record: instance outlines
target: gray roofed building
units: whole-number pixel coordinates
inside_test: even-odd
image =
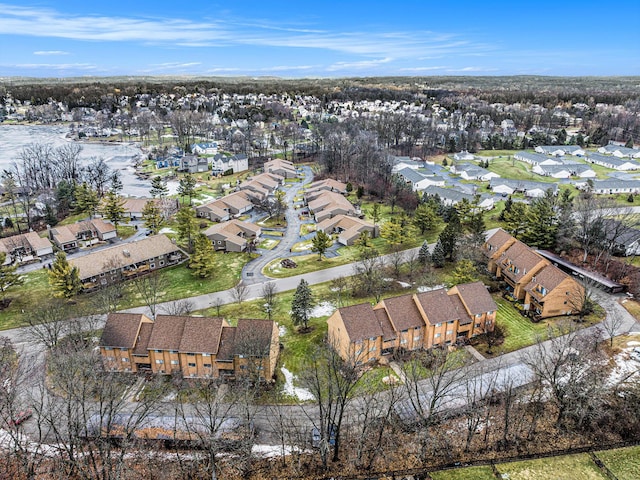
[[[490,187],[494,192],[501,193],[511,194],[515,192],[523,192],[526,196],[535,197],[542,196],[547,190],[551,189],[552,193],[557,194],[558,188],[557,184],[551,183],[499,178],[495,178],[490,180]]]
[[[614,179],[610,180],[599,180],[593,181],[593,186],[591,191],[596,194],[634,193],[640,193],[640,180],[625,180]],[[586,185],[585,188],[589,188]]]

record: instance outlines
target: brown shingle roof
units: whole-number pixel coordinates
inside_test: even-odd
[[[374,311],[376,318],[382,329],[383,333],[383,340],[386,341],[394,339],[397,337],[396,333],[394,330],[388,315],[384,308],[375,308]]]
[[[461,284],[456,287],[459,295],[467,310],[471,315],[475,315],[497,310],[497,306],[495,302],[485,286],[482,282],[472,282],[474,283]]]
[[[426,292],[416,294],[415,296],[425,313],[429,322],[433,325],[459,319],[467,316],[466,312],[460,311],[457,305],[451,299],[446,290],[443,288]]]
[[[397,331],[402,331],[419,327],[423,327],[425,323],[419,310],[413,298],[413,294],[407,294],[402,296],[385,299],[382,302],[386,309],[391,321],[395,327]]]
[[[148,355],[148,345],[153,328],[153,323],[143,323],[140,328],[138,339],[135,345],[133,352],[134,355]]]
[[[498,229],[486,242],[484,248],[482,249],[484,254],[488,257],[492,256],[503,246],[514,239],[512,236],[502,229]]]
[[[237,324],[234,343],[234,353],[237,355],[243,355],[264,356],[269,354],[274,326],[274,322],[269,320],[253,319],[239,319]]]
[[[145,316],[142,314],[116,313],[110,313],[107,318],[99,344],[100,346],[122,348],[133,348],[136,342],[139,326]]]
[[[219,350],[218,348],[217,360],[226,361],[232,361],[233,359],[235,348],[235,341],[236,327],[224,326],[222,329]]]
[[[366,303],[340,308],[339,312],[348,335],[351,342],[353,342],[369,338],[382,336],[384,332],[377,320],[372,307],[369,303]]]
[[[552,265],[547,265],[535,274],[531,281],[525,288],[526,291],[531,291],[538,285],[540,285],[550,292],[557,287],[561,282],[570,277],[558,268]]]
[[[179,344],[178,351],[186,353],[202,353],[217,354],[222,328],[226,322],[221,318],[191,317],[187,317]]]
[[[546,263],[542,257],[534,252],[525,244],[516,240],[516,242],[508,248],[500,258],[499,261],[502,267],[502,273],[515,281],[519,281],[522,276],[532,271],[539,263]],[[509,271],[508,267],[509,261],[513,266],[518,268],[518,273]]]
[[[86,255],[86,256],[70,259],[69,263],[79,269],[80,279],[85,279],[99,275],[101,273],[113,269],[112,265],[118,268],[130,265],[162,255],[166,255],[177,251],[186,256],[167,236],[161,234],[153,236],[134,242],[118,245]]]
[[[155,321],[152,333],[149,340],[148,347],[149,350],[168,350],[179,351],[180,344],[186,321],[191,317],[180,316],[158,315]]]

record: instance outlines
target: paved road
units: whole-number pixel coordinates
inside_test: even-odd
[[[285,215],[287,222],[287,226],[285,234],[274,249],[265,252],[259,257],[251,261],[243,268],[242,275],[242,280],[246,285],[261,284],[270,280],[262,274],[262,269],[268,264],[275,259],[289,256],[289,253],[294,244],[300,241],[300,235],[299,235],[301,223],[298,212],[294,209],[294,199],[303,187],[313,181],[313,173],[310,167],[303,166],[304,177],[301,181],[290,184],[285,197],[287,208]]]

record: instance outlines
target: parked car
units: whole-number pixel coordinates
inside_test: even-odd
[[[321,434],[318,428],[314,427],[311,431],[312,443],[312,448],[319,448],[321,440]],[[335,426],[332,426],[329,441],[329,446],[335,446],[335,441],[336,433]]]
[[[27,409],[19,412],[12,418],[11,423],[16,426],[20,425],[32,416],[33,412],[31,409]]]

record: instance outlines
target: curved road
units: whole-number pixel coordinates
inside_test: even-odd
[[[291,184],[287,192],[284,200],[287,206],[285,214],[287,222],[287,226],[285,234],[274,249],[265,252],[259,257],[246,264],[242,272],[242,282],[247,285],[267,282],[271,279],[262,274],[262,269],[272,261],[278,258],[287,256],[294,244],[300,241],[300,235],[299,235],[301,223],[298,212],[294,209],[294,200],[302,188],[313,181],[313,172],[309,166],[302,167],[304,173],[304,177],[301,181]]]

